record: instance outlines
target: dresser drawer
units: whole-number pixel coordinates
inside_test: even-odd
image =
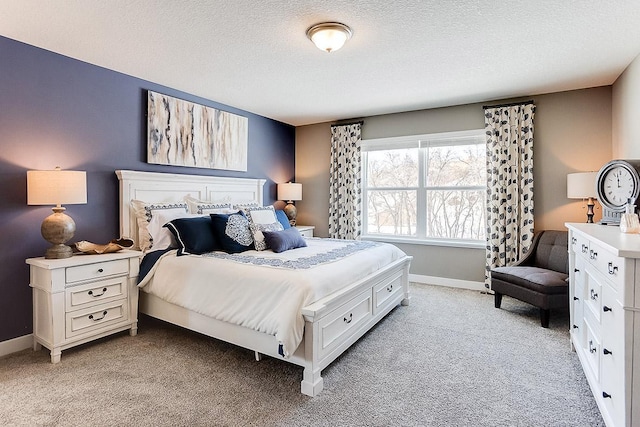
[[[65,306],[67,312],[76,310],[85,306],[93,305],[126,297],[127,293],[127,277],[121,277],[117,278],[113,278],[71,287],[66,289],[65,295],[66,299]]]
[[[127,322],[129,318],[128,299],[124,299],[102,304],[92,307],[71,312],[66,314],[66,337],[71,338],[85,334],[89,334],[93,333],[97,330],[123,322]]]
[[[370,288],[367,291],[360,294],[332,312],[319,321],[320,332],[322,346],[320,352],[321,357],[327,354],[335,348],[337,340],[347,334],[350,334],[357,330],[359,326],[371,319],[372,315],[372,293]]]
[[[68,267],[66,270],[66,283],[75,283],[88,280],[94,280],[115,275],[124,275],[128,273],[129,267],[129,259],[122,259],[112,261],[89,264],[72,267]]]
[[[401,273],[397,273],[397,274],[374,286],[373,290],[374,302],[374,314],[383,309],[393,301],[403,291],[402,284]]]

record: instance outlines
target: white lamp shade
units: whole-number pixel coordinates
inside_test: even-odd
[[[57,168],[54,170],[41,170],[27,171],[27,205],[52,205],[83,204],[87,204],[86,175],[86,171],[75,171],[61,170]]]
[[[278,184],[277,190],[278,192],[278,200],[293,201],[302,200],[302,184],[298,183],[284,183],[282,184]]]
[[[597,172],[583,172],[579,173],[567,174],[567,197],[571,199],[582,199],[595,198],[597,194],[596,187],[596,180]]]

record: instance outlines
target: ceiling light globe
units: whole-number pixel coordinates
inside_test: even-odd
[[[315,24],[307,30],[307,37],[321,50],[331,53],[341,48],[352,35],[352,30],[347,26],[343,24],[334,22]]]

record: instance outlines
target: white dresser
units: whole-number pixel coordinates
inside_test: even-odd
[[[30,283],[33,293],[33,322],[34,350],[40,350],[40,344],[51,350],[51,362],[56,363],[60,361],[62,350],[120,331],[128,329],[133,337],[137,332],[138,294],[137,281],[141,252],[133,251],[121,251],[116,253],[97,255],[78,255],[65,259],[30,258],[26,260],[30,267]]]
[[[569,233],[569,252],[570,284],[569,288],[571,329],[571,342],[579,358],[592,391],[607,426],[640,426],[640,234],[622,234],[618,227],[590,224],[566,223]]]

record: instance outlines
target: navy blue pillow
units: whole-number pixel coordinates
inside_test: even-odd
[[[277,220],[280,222],[285,230],[290,228],[291,226],[288,218],[283,210],[277,210],[275,211]]]
[[[222,249],[213,231],[211,218],[206,216],[205,217],[185,218],[179,218],[171,221],[163,226],[168,228],[174,236],[179,246],[178,252],[178,256],[193,254],[200,254]]]
[[[233,214],[211,214],[210,216],[213,229],[215,235],[219,241],[223,251],[230,253],[239,253],[247,250],[254,249],[253,237],[249,227],[249,220],[241,213],[235,213]]]
[[[293,227],[282,231],[263,231],[263,234],[268,247],[277,253],[283,252],[288,250],[307,246],[306,240],[301,235],[297,228]]]

